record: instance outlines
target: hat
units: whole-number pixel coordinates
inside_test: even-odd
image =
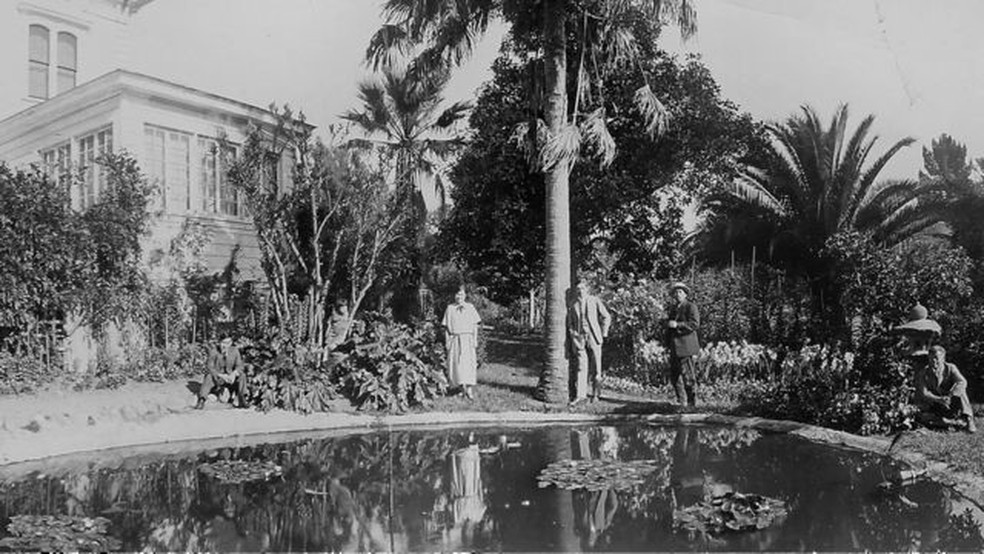
[[[904,334],[932,334],[939,335],[942,331],[941,326],[935,321],[928,318],[928,312],[925,307],[917,303],[909,311],[907,322],[894,328],[894,331]]]
[[[671,292],[677,289],[683,289],[685,293],[690,294],[690,289],[688,285],[683,282],[679,281],[673,283],[670,287]]]

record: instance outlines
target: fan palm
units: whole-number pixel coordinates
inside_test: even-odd
[[[359,87],[358,97],[362,104],[361,109],[348,111],[341,117],[353,123],[366,137],[349,140],[349,145],[356,148],[379,149],[395,158],[396,182],[402,196],[410,200],[419,218],[427,216],[424,204],[425,187],[432,182],[439,207],[444,205],[448,184],[442,167],[462,143],[461,138],[454,133],[456,124],[466,116],[471,106],[469,102],[457,102],[445,107],[443,95],[449,76],[447,71],[425,75],[387,66],[382,72],[382,78],[363,82]]]
[[[513,37],[529,44],[529,56],[540,61],[542,70],[530,92],[531,120],[516,133],[546,179],[546,358],[536,396],[551,403],[565,402],[568,396],[565,339],[566,294],[571,282],[569,184],[570,170],[582,151],[598,155],[603,164],[612,162],[616,147],[606,127],[606,116],[603,104],[586,113],[580,111],[590,98],[603,95],[605,78],[612,70],[633,68],[641,38],[633,24],[641,16],[655,22],[678,25],[685,38],[696,30],[696,13],[690,0],[590,0],[575,3],[564,0],[387,0],[383,7],[388,21],[372,38],[367,56],[377,64],[391,63],[394,55],[412,53],[417,45],[424,45],[414,61],[415,71],[426,73],[459,62],[468,56],[493,19],[501,16],[510,24]],[[660,134],[667,121],[666,111],[647,83],[636,92],[637,107],[653,136]],[[568,37],[576,37],[578,48],[574,68],[574,103],[568,103]]]

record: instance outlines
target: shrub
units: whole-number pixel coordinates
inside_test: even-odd
[[[360,409],[393,410],[403,411],[418,405],[426,405],[434,398],[445,393],[447,389],[447,381],[443,369],[443,346],[439,344],[435,326],[428,324],[416,329],[405,325],[377,319],[368,323],[364,332],[354,335],[351,341],[353,350],[334,370],[343,391]]]
[[[855,363],[855,355],[827,345],[808,345],[786,357],[782,363],[780,379],[743,389],[741,401],[744,408],[760,416],[786,419],[864,434],[886,433],[911,427],[914,409],[908,404],[912,389],[903,363],[895,361],[882,368],[886,376],[881,382],[872,382],[863,378]]]
[[[33,393],[38,391],[55,380],[60,372],[54,368],[48,367],[42,362],[32,357],[15,355],[4,351],[0,351],[0,395]]]
[[[304,413],[331,411],[331,401],[339,396],[325,364],[321,363],[319,353],[293,347],[274,336],[267,336],[253,339],[242,339],[240,349],[246,366],[247,380],[247,403],[262,411],[268,411],[275,408]]]

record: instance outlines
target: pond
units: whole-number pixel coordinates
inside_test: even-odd
[[[851,550],[981,550],[980,510],[947,488],[924,480],[890,492],[877,486],[898,469],[882,456],[819,445],[793,436],[722,427],[698,426],[669,427],[640,424],[613,426],[567,426],[383,432],[204,451],[200,453],[121,462],[114,468],[92,465],[90,469],[64,474],[36,474],[0,485],[0,544],[9,549],[74,549],[56,540],[74,540],[72,532],[100,542],[75,542],[76,548],[170,551],[380,551],[458,551]],[[749,531],[695,531],[679,525],[681,512],[728,492],[761,495],[781,502],[785,510],[766,528]],[[552,483],[566,480],[588,488],[564,489]],[[553,475],[551,484],[539,478]],[[22,516],[59,516],[43,519]]]

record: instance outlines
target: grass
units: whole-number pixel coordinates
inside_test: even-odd
[[[984,475],[984,433],[969,434],[962,431],[936,431],[924,429],[918,429],[904,433],[898,444],[905,449],[919,452],[935,460],[943,461],[955,469],[969,472],[979,475]],[[983,421],[978,416],[977,420],[979,428]]]

